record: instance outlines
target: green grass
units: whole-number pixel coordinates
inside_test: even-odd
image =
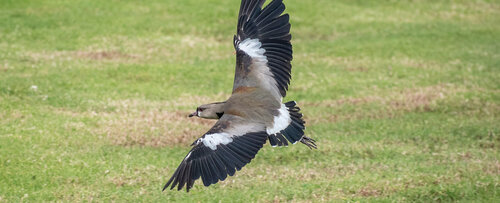
[[[234,0],[122,1],[3,0],[0,4],[0,202],[33,201],[125,201],[136,202],[181,201],[192,202],[227,201],[362,201],[473,201],[492,202],[500,198],[500,2],[483,0],[404,1],[286,0],[287,10],[291,17],[294,51],[293,78],[287,100],[297,100],[307,120],[307,134],[318,141],[319,150],[310,150],[301,144],[286,148],[264,147],[250,164],[225,181],[206,188],[198,180],[191,193],[172,191],[160,192],[163,186],[188,151],[190,143],[209,129],[213,122],[186,118],[199,104],[222,100],[230,95],[233,80],[234,60],[232,42],[239,2]]]

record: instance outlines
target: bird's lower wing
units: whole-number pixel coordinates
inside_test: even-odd
[[[224,114],[224,116],[204,135],[193,143],[193,148],[186,156],[172,176],[166,184],[163,189],[164,190],[170,186],[170,190],[176,187],[180,191],[185,185],[188,192],[193,186],[195,181],[201,177],[204,185],[207,186],[225,180],[227,175],[231,176],[252,160],[265,143],[268,136],[261,124],[251,123],[239,117]]]

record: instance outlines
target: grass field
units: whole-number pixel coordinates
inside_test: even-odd
[[[291,19],[294,50],[293,77],[286,101],[295,99],[303,110],[307,124],[307,134],[318,141],[319,150],[311,150],[300,144],[285,148],[272,148],[267,144],[251,163],[224,182],[205,188],[198,180],[191,192],[160,190],[190,148],[191,143],[209,129],[214,122],[186,117],[200,104],[223,100],[230,95],[234,72],[233,37],[239,5],[238,0],[178,0],[116,1],[78,0],[70,1],[2,0],[0,4],[0,202],[38,201],[118,201],[143,202],[176,201],[202,202],[285,201],[309,202],[324,201],[476,201],[492,202],[500,197],[500,2],[481,0],[406,1],[316,0],[285,0]]]

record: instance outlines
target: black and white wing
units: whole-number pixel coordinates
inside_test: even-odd
[[[234,37],[234,44],[237,54],[235,78],[233,88],[233,92],[240,87],[245,86],[262,88],[268,90],[278,99],[285,97],[291,77],[291,70],[292,50],[289,18],[288,14],[281,15],[285,9],[285,6],[281,0],[274,0],[262,9],[265,0],[242,0],[238,18],[237,33]]]
[[[266,142],[267,136],[264,125],[257,123],[252,123],[238,116],[234,116],[229,114],[224,114],[218,122],[204,135],[192,144],[193,148],[186,156],[172,176],[166,184],[163,189],[164,190],[170,186],[170,190],[176,187],[180,191],[185,185],[188,192],[192,188],[195,181],[201,177],[204,185],[207,186],[225,180],[227,175],[231,176],[251,161]]]

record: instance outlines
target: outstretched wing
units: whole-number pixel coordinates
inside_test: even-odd
[[[234,45],[237,53],[235,77],[233,88],[233,92],[242,87],[256,87],[263,88],[270,91],[280,101],[286,94],[291,77],[291,70],[292,50],[289,18],[288,14],[281,15],[285,9],[285,6],[281,0],[274,0],[262,9],[265,0],[242,0],[238,20],[237,33],[234,37]]]
[[[193,148],[186,156],[172,176],[166,184],[163,189],[164,190],[171,185],[170,189],[173,189],[177,184],[177,189],[180,190],[186,185],[187,192],[192,188],[195,181],[201,177],[204,185],[207,186],[217,183],[219,180],[224,181],[227,175],[231,176],[235,174],[236,170],[239,170],[253,159],[257,153],[266,141],[268,135],[265,131],[264,125],[256,123],[251,123],[241,117],[235,116],[228,114],[224,114],[224,116],[204,135],[192,144]]]

